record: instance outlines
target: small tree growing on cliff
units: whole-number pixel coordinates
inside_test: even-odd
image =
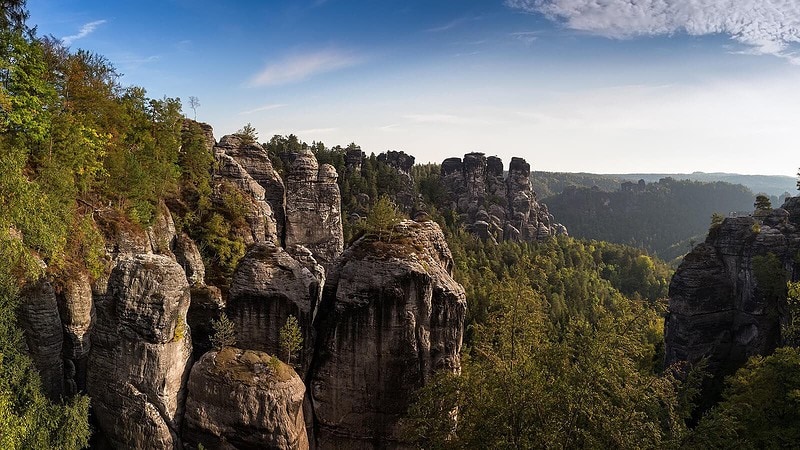
[[[303,344],[303,336],[298,322],[295,316],[289,315],[285,324],[279,331],[279,339],[280,347],[285,351],[287,356],[286,363],[290,365],[293,353],[299,352]]]
[[[257,142],[258,134],[255,128],[248,122],[243,128],[238,130],[235,135],[241,139],[244,144],[254,144]]]
[[[235,329],[234,323],[229,319],[225,313],[222,313],[219,319],[212,321],[212,328],[214,333],[211,337],[211,342],[214,349],[220,350],[224,347],[228,346],[232,346],[236,344]]]
[[[756,200],[753,206],[758,210],[771,210],[772,206],[769,197],[763,194],[756,195]]]
[[[384,194],[379,198],[371,209],[366,219],[366,231],[378,234],[380,240],[385,234],[389,236],[388,240],[391,240],[391,231],[394,226],[402,220],[402,216],[395,205],[388,196]]]

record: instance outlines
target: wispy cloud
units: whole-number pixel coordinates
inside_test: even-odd
[[[287,106],[286,104],[268,104],[256,108],[244,111],[237,113],[240,115],[246,115],[253,114],[259,112],[272,110]]]
[[[290,56],[268,65],[248,81],[251,87],[279,85],[302,81],[313,76],[353,66],[361,62],[364,59],[351,52],[336,50],[323,50],[315,52]]]
[[[518,32],[510,33],[510,36],[526,45],[530,45],[534,43],[538,38],[540,33],[536,31],[527,31],[523,32]]]
[[[543,14],[551,20],[563,23],[569,28],[611,38],[621,39],[639,36],[668,35],[681,32],[696,36],[715,34],[723,34],[748,47],[747,53],[763,55],[767,54],[785,58],[796,64],[800,64],[800,57],[792,49],[792,45],[800,42],[800,8],[795,0],[626,0],[504,0],[507,6],[527,12]]]
[[[99,26],[107,22],[104,20],[98,20],[91,22],[87,23],[82,26],[77,34],[66,36],[61,39],[62,43],[65,45],[71,45],[75,41],[85,37],[92,33]]]
[[[483,17],[479,16],[466,16],[464,17],[459,17],[439,26],[433,27],[425,31],[433,33],[446,31],[454,28],[468,22],[479,20]]]

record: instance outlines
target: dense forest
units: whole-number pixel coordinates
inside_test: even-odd
[[[367,218],[344,227],[348,243],[369,231],[380,231],[396,222],[385,214],[402,216],[423,210],[442,226],[455,262],[454,275],[466,291],[468,306],[461,374],[442,373],[421,390],[402,427],[409,443],[422,448],[697,448],[743,446],[750,448],[790,446],[800,441],[800,352],[788,346],[767,357],[756,357],[729,379],[720,404],[694,424],[691,419],[703,376],[703,365],[664,367],[664,314],[672,269],[655,255],[669,259],[685,252],[686,239],[707,230],[711,212],[745,210],[753,195],[744,188],[723,183],[708,185],[667,179],[647,186],[643,192],[604,192],[578,188],[550,199],[550,210],[574,235],[537,242],[487,243],[464,231],[455,214],[441,207],[444,194],[438,179],[438,165],[415,165],[412,184],[373,154],[366,157],[358,174],[348,174],[344,157],[358,145],[327,147],[318,141],[308,145],[294,135],[273,137],[261,146],[280,172],[285,154],[308,147],[320,161],[336,167],[345,218],[351,212]],[[4,2],[0,22],[0,257],[0,435],[1,449],[86,448],[91,434],[89,396],[79,393],[48,400],[27,349],[17,316],[22,292],[43,278],[62,280],[81,274],[97,280],[106,268],[104,235],[119,229],[143,230],[152,224],[165,204],[173,212],[176,228],[198,242],[209,278],[224,287],[247,248],[239,233],[251,204],[229,185],[211,182],[214,158],[208,151],[206,129],[185,117],[179,98],[149,98],[144,88],[124,86],[112,63],[99,54],[67,48],[57,39],[39,36],[26,23],[24,2]],[[248,123],[238,135],[257,142],[257,133]],[[405,206],[396,194],[411,188],[413,203]],[[391,196],[401,208],[390,205]]]
[[[743,186],[721,182],[707,183],[665,178],[653,183],[628,183],[617,187],[614,191],[604,191],[599,189],[570,187],[546,200],[551,212],[569,229],[572,236],[616,242],[643,248],[662,259],[670,261],[683,255],[696,243],[702,241],[710,224],[711,216],[716,213],[724,216],[740,214],[747,215],[753,208],[755,196],[751,191]]]

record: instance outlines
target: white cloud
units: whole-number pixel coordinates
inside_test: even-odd
[[[333,71],[355,65],[361,62],[361,58],[351,53],[337,50],[323,50],[316,52],[291,56],[270,64],[252,78],[249,83],[250,87],[278,85],[298,82],[319,74]]]
[[[271,110],[279,108],[286,106],[286,104],[268,104],[249,110],[244,111],[237,113],[240,115],[247,115],[259,112]]]
[[[87,23],[82,26],[77,34],[66,36],[61,39],[62,43],[65,45],[70,45],[77,40],[85,37],[92,33],[99,25],[106,23],[106,20],[98,20],[91,22]]]
[[[507,6],[527,12],[543,14],[552,20],[562,22],[569,28],[618,39],[640,36],[665,35],[681,32],[693,35],[725,34],[748,47],[747,54],[770,54],[788,59],[794,63],[800,64],[800,58],[790,47],[800,41],[800,3],[796,0],[572,0],[504,0]]]
[[[338,128],[332,127],[327,128],[314,128],[302,130],[297,131],[296,135],[314,135],[330,133],[338,130]]]
[[[488,125],[494,123],[488,120],[477,118],[459,116],[448,114],[435,113],[433,114],[407,114],[402,117],[414,123],[433,124],[458,125]]]
[[[538,38],[539,32],[533,31],[528,31],[524,32],[515,32],[510,34],[510,36],[526,45],[530,45],[534,43]]]

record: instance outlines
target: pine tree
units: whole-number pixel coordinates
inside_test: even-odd
[[[212,322],[212,326],[214,333],[211,338],[211,342],[214,349],[220,350],[224,347],[236,345],[235,328],[235,324],[229,319],[225,313],[222,313],[219,319]]]
[[[280,348],[285,351],[287,355],[286,363],[291,365],[292,355],[301,349],[303,344],[303,338],[301,330],[297,320],[295,316],[289,315],[285,324],[279,331]]]

